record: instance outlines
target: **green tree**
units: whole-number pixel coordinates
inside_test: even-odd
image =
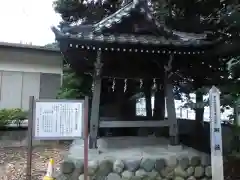
[[[91,94],[91,86],[92,80],[91,76],[83,74],[80,75],[73,71],[69,64],[65,64],[63,70],[63,75],[62,86],[58,94],[58,98],[69,99],[80,99],[85,97],[86,96],[90,96]]]
[[[55,11],[61,15],[63,22],[59,25],[63,26],[68,23],[75,22],[81,20],[82,25],[83,24],[87,24],[92,23],[99,21],[106,16],[111,14],[116,11],[119,7],[121,2],[119,1],[114,0],[102,1],[93,1],[73,0],[55,0],[53,6],[54,4],[54,7]]]
[[[185,32],[189,32],[202,33],[209,30],[213,39],[219,37],[228,37],[230,32],[231,35],[235,35],[237,23],[234,23],[237,18],[237,3],[232,1],[210,1],[188,0],[179,1],[175,0],[168,1],[164,0],[153,0],[152,4],[155,16],[158,20],[166,25],[169,29],[178,30]],[[76,0],[55,0],[54,5],[55,11],[62,16],[62,21],[59,27],[64,28],[66,24],[73,22],[79,21],[83,24],[87,24],[97,22],[103,18],[119,9],[122,2],[110,0],[102,2],[103,1],[88,1],[88,2]],[[63,94],[71,97],[71,94],[82,93],[78,91],[86,92],[86,90],[76,90],[81,86],[74,80],[79,80],[83,84],[84,75],[79,76],[73,79],[75,83],[66,83],[67,88],[62,89]],[[188,82],[186,84],[191,87],[189,92],[197,92],[200,100],[203,93],[197,89],[201,88],[201,82],[197,85]],[[221,79],[210,76],[200,80],[203,81],[209,80],[209,84],[215,84],[219,85],[222,80]],[[193,71],[188,74],[184,73],[184,78],[198,83],[198,78],[194,73],[197,71]],[[64,79],[75,77],[74,72],[65,72],[69,74]],[[179,94],[185,92],[184,88],[180,87],[178,90]],[[224,75],[225,80],[226,75],[225,70],[220,70]],[[217,64],[215,68],[222,68]],[[221,77],[219,74],[215,77]],[[90,86],[91,83],[86,83]]]
[[[90,96],[91,94],[91,88],[90,90],[92,79],[89,75],[81,74],[76,74],[76,73],[70,66],[63,57],[62,61],[63,60],[64,67],[63,68],[63,74],[62,85],[58,93],[58,94],[57,98],[64,99],[80,99],[85,97],[86,96]],[[46,45],[43,47],[59,49],[58,43],[50,43]]]

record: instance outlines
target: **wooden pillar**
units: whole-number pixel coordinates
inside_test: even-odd
[[[151,81],[147,80],[145,80],[144,83],[144,92],[146,103],[146,114],[147,118],[152,119],[152,112],[151,97],[152,93],[151,90],[152,92],[151,87]]]
[[[165,68],[165,87],[166,101],[167,111],[169,123],[169,131],[170,141],[170,145],[179,145],[178,128],[178,122],[177,122],[175,106],[174,100],[173,87],[171,80],[171,63],[173,59],[173,56],[170,56],[170,64],[169,62],[168,67]]]
[[[101,85],[101,77],[100,77],[102,65],[101,60],[101,51],[98,51],[97,54],[97,59],[95,65],[95,74],[93,78],[94,87],[93,91],[92,104],[91,110],[90,127],[90,131],[89,148],[92,149],[96,149],[97,147],[97,140],[99,125],[99,109],[100,103]]]
[[[155,93],[154,104],[154,108],[153,119],[158,120],[164,120],[165,116],[165,92],[163,87],[160,87],[163,85],[159,83],[161,82],[157,82],[157,91]]]

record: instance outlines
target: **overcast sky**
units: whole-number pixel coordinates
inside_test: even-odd
[[[31,43],[35,45],[44,45],[48,43],[54,42],[54,35],[50,28],[53,25],[57,25],[61,19],[59,15],[54,12],[52,5],[53,0],[0,0],[0,41],[18,43],[21,41]]]

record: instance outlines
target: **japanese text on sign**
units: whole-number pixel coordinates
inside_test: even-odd
[[[212,179],[223,180],[223,167],[222,148],[222,137],[221,128],[220,109],[220,91],[214,86],[213,86],[210,91],[209,94],[210,102],[209,100],[210,106],[210,115],[211,119],[210,123],[211,143],[211,153],[212,171]]]
[[[83,101],[81,102],[74,102],[68,101],[60,102],[57,101],[53,102],[36,102],[35,119],[34,139],[48,140],[73,139],[78,137],[82,137],[83,131],[83,120],[84,106]]]

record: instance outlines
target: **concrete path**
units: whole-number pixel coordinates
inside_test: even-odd
[[[102,138],[98,140],[98,150],[89,150],[89,160],[93,160],[112,159],[114,160],[119,159],[138,159],[142,157],[147,158],[153,159],[162,158],[166,158],[172,156],[185,156],[192,157],[203,153],[201,153],[193,149],[188,147],[178,146],[169,146],[168,140],[164,138],[148,137],[111,137],[107,138]],[[68,158],[73,159],[84,159],[84,151],[83,140],[75,140],[71,146],[69,150]]]

